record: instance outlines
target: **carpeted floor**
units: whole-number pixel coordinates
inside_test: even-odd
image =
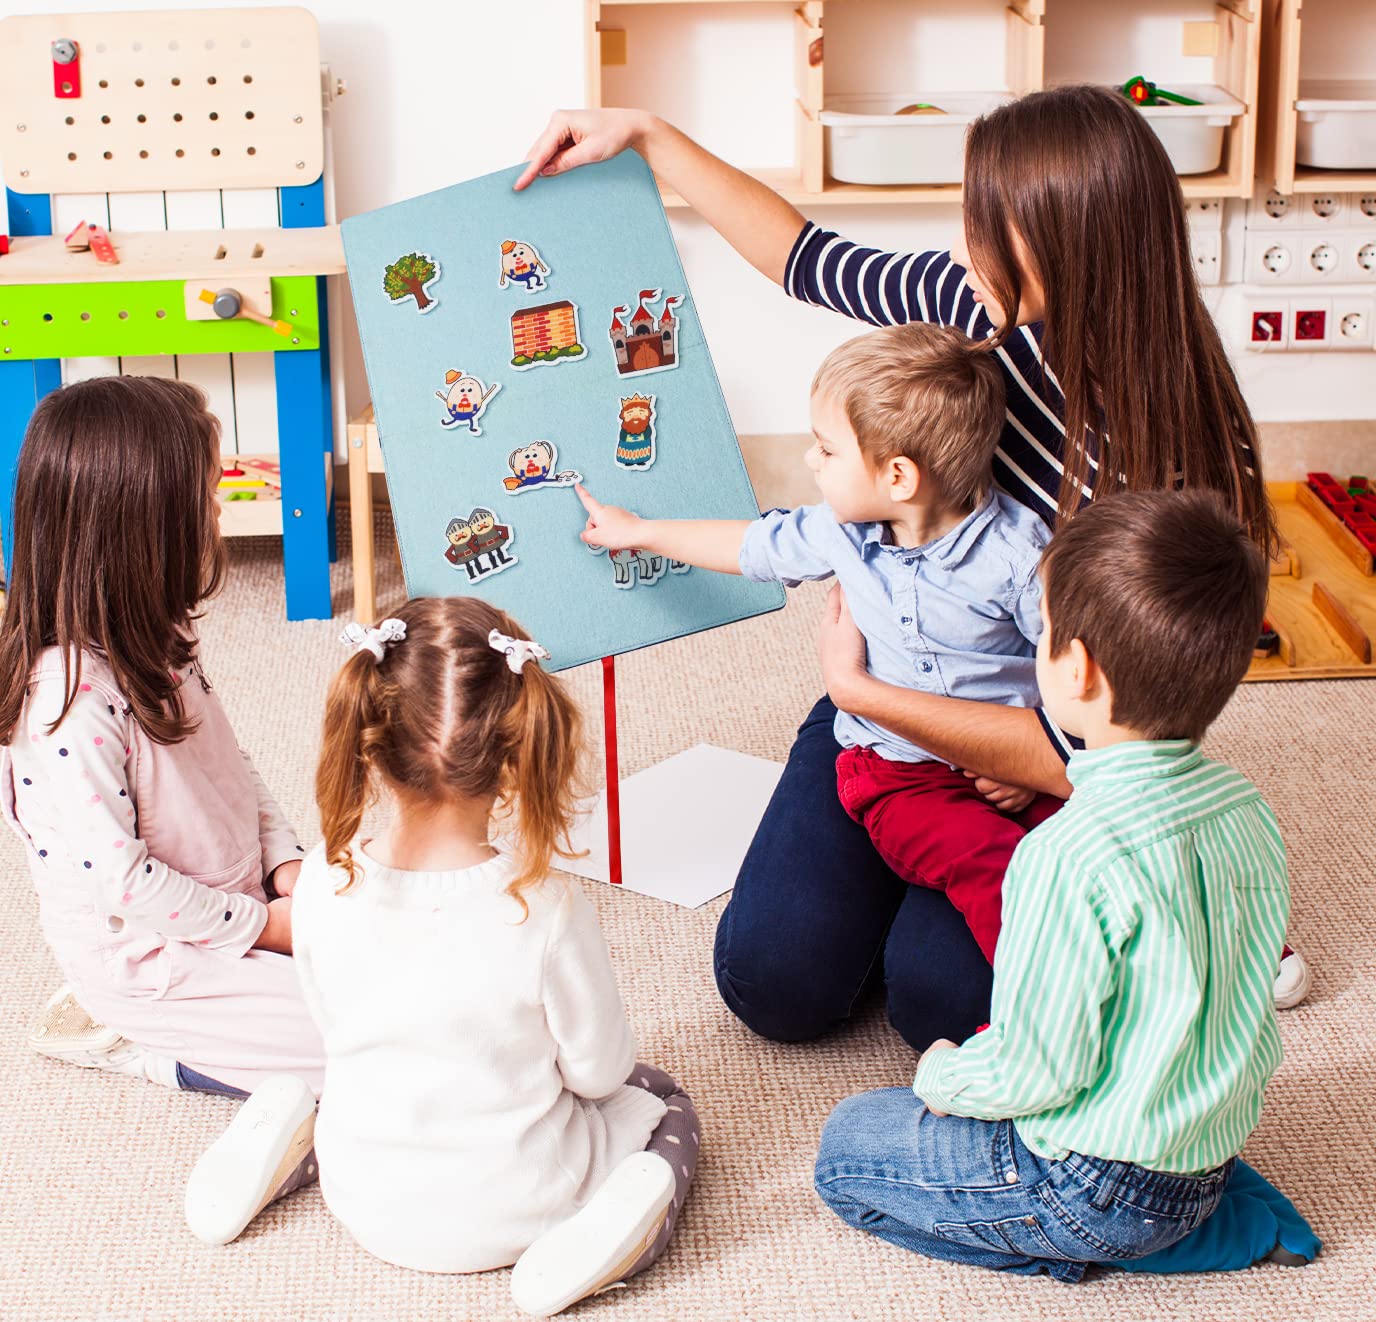
[[[1247,687],[1220,720],[1210,750],[1255,778],[1277,811],[1290,849],[1295,898],[1292,934],[1318,975],[1310,1004],[1281,1017],[1286,1056],[1246,1156],[1292,1195],[1327,1243],[1323,1257],[1303,1271],[1266,1266],[1228,1277],[1168,1279],[1106,1275],[1075,1287],[931,1263],[844,1228],[811,1193],[811,1167],[818,1132],[832,1104],[853,1091],[908,1082],[914,1060],[876,1008],[848,1031],[811,1046],[781,1047],[751,1037],[718,1002],[709,966],[712,936],[724,899],[693,913],[583,882],[599,909],[644,1056],[684,1080],[703,1114],[704,1140],[699,1180],[665,1261],[627,1290],[584,1304],[575,1316],[612,1319],[1094,1319],[1373,1319],[1376,1251],[1376,999],[1370,936],[1376,925],[1370,760],[1374,684],[1351,682]],[[383,1264],[356,1248],[310,1189],[273,1208],[237,1243],[219,1250],[200,1245],[181,1223],[181,1187],[194,1158],[234,1113],[234,1103],[65,1067],[28,1053],[22,1038],[31,1016],[58,980],[37,932],[33,893],[17,846],[7,833],[0,842],[6,953],[0,978],[0,1314],[33,1322],[265,1319],[500,1319],[514,1316],[504,1271],[471,1278],[426,1277]],[[799,592],[784,613],[626,658],[623,775],[703,740],[783,760],[793,727],[819,691],[812,641],[820,592]],[[336,622],[283,623],[278,542],[238,542],[231,582],[203,623],[205,661],[244,744],[307,841],[317,834],[309,789],[325,682],[344,654],[335,641],[351,600],[347,562],[335,572]],[[382,606],[400,602],[400,581],[384,540]],[[569,681],[596,721],[597,677],[589,668]]]

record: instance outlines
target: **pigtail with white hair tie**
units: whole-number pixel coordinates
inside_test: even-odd
[[[396,618],[387,618],[375,627],[367,627],[354,622],[347,625],[340,636],[340,642],[352,646],[355,652],[365,651],[371,654],[378,665],[384,660],[388,646],[406,639],[406,622]]]
[[[531,640],[513,638],[493,628],[488,635],[489,646],[504,655],[508,666],[513,673],[521,674],[527,661],[534,659],[550,659],[550,653],[539,644]]]

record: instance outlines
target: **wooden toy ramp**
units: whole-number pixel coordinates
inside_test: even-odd
[[[0,121],[0,148],[9,187],[19,192],[55,194],[272,187],[310,184],[322,174],[323,140],[318,27],[313,15],[301,7],[11,16],[0,22],[0,85],[6,86],[5,103],[23,110]]]
[[[1245,679],[1254,681],[1342,678],[1376,678],[1376,666],[1372,662],[1372,639],[1376,637],[1376,581],[1371,554],[1360,555],[1361,545],[1304,483],[1272,483],[1269,488],[1288,553],[1273,568],[1266,616],[1280,638],[1278,654],[1254,660]]]

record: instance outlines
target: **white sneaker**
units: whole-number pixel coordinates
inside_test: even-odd
[[[624,1159],[581,1210],[537,1239],[519,1258],[511,1274],[511,1295],[517,1307],[531,1316],[552,1317],[575,1303],[620,1281],[661,1232],[676,1186],[673,1168],[656,1153],[641,1152]]]
[[[1302,955],[1287,945],[1284,949],[1274,987],[1274,1003],[1277,1010],[1293,1008],[1303,1002],[1310,993],[1312,982],[1310,970]]]
[[[234,1240],[269,1202],[273,1201],[310,1152],[314,1142],[315,1098],[307,1082],[293,1075],[281,1074],[268,1077],[245,1101],[225,1131],[198,1160],[187,1182],[184,1205],[186,1220],[194,1236],[209,1244],[222,1245]],[[312,1178],[316,1173],[313,1161],[306,1173]]]

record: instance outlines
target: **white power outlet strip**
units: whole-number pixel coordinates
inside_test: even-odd
[[[1244,242],[1244,282],[1261,284],[1376,284],[1376,226],[1365,228],[1322,230],[1278,230],[1270,232],[1247,229]]]
[[[1303,294],[1295,291],[1287,298],[1258,294],[1247,300],[1241,338],[1247,349],[1267,352],[1282,351],[1369,350],[1373,347],[1373,331],[1376,327],[1376,297],[1344,291]]]

